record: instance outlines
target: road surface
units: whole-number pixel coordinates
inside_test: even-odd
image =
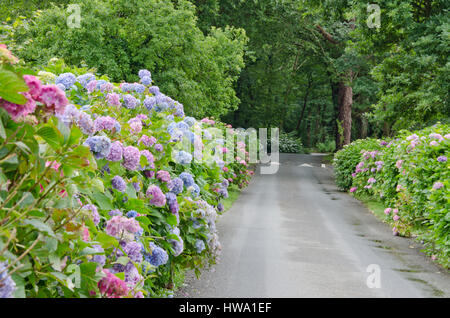
[[[339,191],[334,184],[331,166],[321,164],[322,156],[281,154],[279,172],[272,175],[256,175],[229,211],[220,217],[217,224],[222,245],[222,253],[218,264],[209,270],[205,269],[199,279],[189,273],[185,284],[177,294],[178,297],[450,297],[450,273],[435,265],[420,251],[421,247],[415,240],[393,236],[390,227],[379,220],[359,202],[347,194]]]

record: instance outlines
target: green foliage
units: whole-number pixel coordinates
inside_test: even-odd
[[[301,139],[297,137],[293,134],[280,133],[279,138],[279,152],[282,153],[301,153],[303,150]]]
[[[137,71],[146,68],[155,72],[154,79],[161,84],[161,91],[183,103],[188,114],[199,116],[210,115],[218,117],[236,108],[239,101],[232,87],[243,66],[243,50],[247,39],[243,30],[227,27],[221,29],[212,27],[205,36],[196,25],[195,9],[189,1],[181,0],[175,4],[171,1],[141,0],[126,1],[122,0],[80,0],[71,2],[81,5],[81,28],[69,28],[67,24],[68,13],[65,8],[55,6],[45,10],[28,21],[17,26],[12,36],[15,43],[16,53],[28,62],[44,64],[53,57],[62,57],[70,65],[85,65],[96,68],[100,74],[106,74],[113,80],[137,81]]]
[[[335,145],[335,141],[329,139],[324,142],[320,142],[316,144],[316,146],[317,150],[321,153],[329,153],[334,151],[336,147]]]

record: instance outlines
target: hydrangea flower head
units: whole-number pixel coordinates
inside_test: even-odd
[[[193,186],[194,182],[194,180],[192,175],[186,172],[182,172],[179,176],[180,180],[181,178],[183,182],[185,187],[187,188]]]
[[[139,71],[138,74],[138,75],[141,80],[142,78],[148,76],[146,77],[151,77],[151,72],[145,69],[143,69]]]
[[[156,174],[156,178],[163,182],[169,182],[171,179],[169,172],[168,172],[164,170],[159,170]]]
[[[158,186],[154,185],[150,185],[147,190],[146,192],[146,196],[151,199],[150,200],[150,204],[160,207],[164,206],[166,203],[166,198],[164,194]]]
[[[114,189],[118,190],[120,192],[124,192],[126,189],[126,183],[122,177],[117,175],[111,180],[111,183]]]
[[[101,293],[105,295],[109,298],[119,298],[128,296],[130,292],[125,281],[123,281],[106,269],[103,269],[103,272],[107,275],[98,282],[98,287]]]
[[[58,76],[55,81],[55,84],[60,84],[64,85],[65,89],[68,89],[74,85],[77,80],[76,76],[74,74],[70,73],[63,73]]]
[[[141,155],[139,149],[135,147],[132,146],[128,146],[124,148],[123,153],[123,165],[126,169],[131,170],[136,170],[139,164],[140,156]]]
[[[183,190],[183,186],[184,184],[182,179],[177,177],[169,181],[168,186],[169,191],[175,194],[176,195],[182,192]]]
[[[149,245],[150,247],[151,253],[147,253],[144,258],[152,265],[157,267],[166,264],[168,260],[168,255],[166,251],[152,242],[151,241]]]
[[[89,147],[92,152],[97,159],[105,158],[110,152],[111,146],[111,142],[109,138],[105,136],[91,136],[93,137],[88,137],[84,143],[84,145]]]

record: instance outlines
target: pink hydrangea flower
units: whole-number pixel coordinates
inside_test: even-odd
[[[393,208],[386,208],[384,211],[385,214],[387,215],[391,213],[392,209]]]
[[[109,298],[119,298],[129,296],[130,292],[126,283],[110,272],[106,269],[103,269],[103,272],[107,275],[98,282],[98,287],[100,292]]]
[[[140,231],[141,229],[139,222],[134,219],[135,218],[130,218],[124,217],[120,215],[116,215],[109,220],[107,222],[106,228],[106,232],[107,234],[115,237],[119,237],[126,231],[134,234]]]
[[[353,187],[351,188],[350,189],[350,193],[352,193],[356,191],[357,189],[357,187]]]
[[[140,152],[138,148],[132,146],[128,146],[123,149],[123,165],[126,169],[131,170],[136,170],[139,164],[140,158]]]
[[[58,87],[55,85],[44,85],[41,89],[41,93],[37,100],[45,105],[45,109],[49,112],[54,112],[57,114],[64,114],[65,107],[68,103],[67,99],[64,92]]]
[[[10,115],[13,120],[16,121],[21,117],[33,113],[36,107],[36,103],[35,102],[31,97],[31,95],[27,92],[23,93],[21,93],[27,100],[25,104],[26,105],[20,105],[12,103],[0,98],[0,107],[5,109]]]
[[[29,93],[30,94],[32,98],[36,100],[39,96],[41,92],[42,84],[40,80],[34,76],[30,75],[24,75],[23,77],[25,81],[25,82],[29,88],[28,94]]]
[[[396,221],[400,219],[401,218],[397,215],[394,215],[393,218],[394,221]]]
[[[120,97],[117,93],[109,93],[108,95],[107,93],[106,99],[107,103],[112,106],[121,106]]]

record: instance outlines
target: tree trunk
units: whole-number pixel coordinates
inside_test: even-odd
[[[296,127],[297,132],[299,129],[304,116],[304,114],[307,104],[308,98],[310,91],[310,89],[312,84],[312,80],[309,76],[308,81],[308,85],[304,98],[303,104],[303,108]]]
[[[352,121],[351,114],[353,99],[353,91],[351,86],[345,84],[342,81],[339,85],[339,112],[338,119],[342,126],[342,131],[343,135],[340,139],[339,148],[340,149],[345,145],[349,144],[351,141],[351,129]]]

